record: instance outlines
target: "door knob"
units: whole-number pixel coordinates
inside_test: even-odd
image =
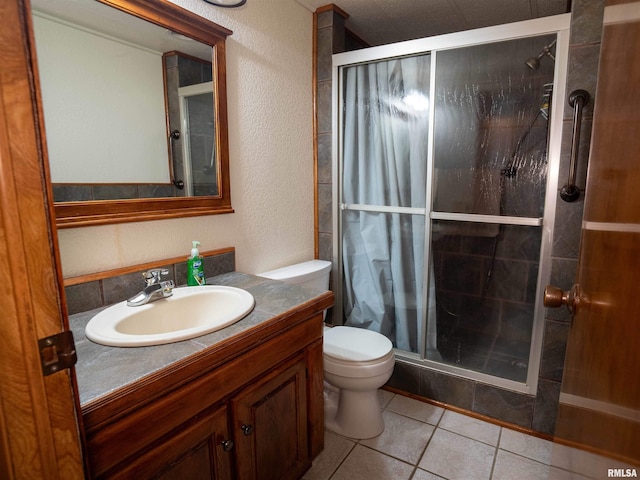
[[[251,435],[253,431],[253,426],[251,425],[247,425],[243,424],[241,427],[241,431],[242,430],[244,435],[247,436]]]
[[[224,440],[220,443],[222,444],[223,450],[227,452],[232,450],[234,446],[234,442],[231,440]]]
[[[546,308],[556,308],[565,305],[571,314],[575,315],[580,304],[586,300],[579,285],[575,284],[568,292],[554,286],[550,285],[545,286],[543,303]]]

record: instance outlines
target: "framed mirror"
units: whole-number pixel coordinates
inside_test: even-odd
[[[230,197],[225,54],[225,39],[233,32],[164,0],[32,0],[33,22],[50,173],[57,227],[62,228],[233,212]]]

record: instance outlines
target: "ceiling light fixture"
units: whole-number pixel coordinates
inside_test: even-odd
[[[204,0],[205,2],[215,6],[230,8],[238,7],[244,5],[246,2],[246,0]]]

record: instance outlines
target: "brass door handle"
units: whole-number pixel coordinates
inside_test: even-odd
[[[571,314],[574,315],[577,311],[580,304],[585,302],[586,298],[583,293],[579,285],[575,284],[569,291],[564,291],[557,287],[550,285],[545,286],[543,303],[546,308],[556,308],[565,305]]]

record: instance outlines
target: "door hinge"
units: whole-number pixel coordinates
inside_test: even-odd
[[[65,331],[58,334],[38,340],[40,354],[43,372],[45,376],[50,375],[64,369],[71,368],[77,362],[77,355],[73,336],[71,331]]]

